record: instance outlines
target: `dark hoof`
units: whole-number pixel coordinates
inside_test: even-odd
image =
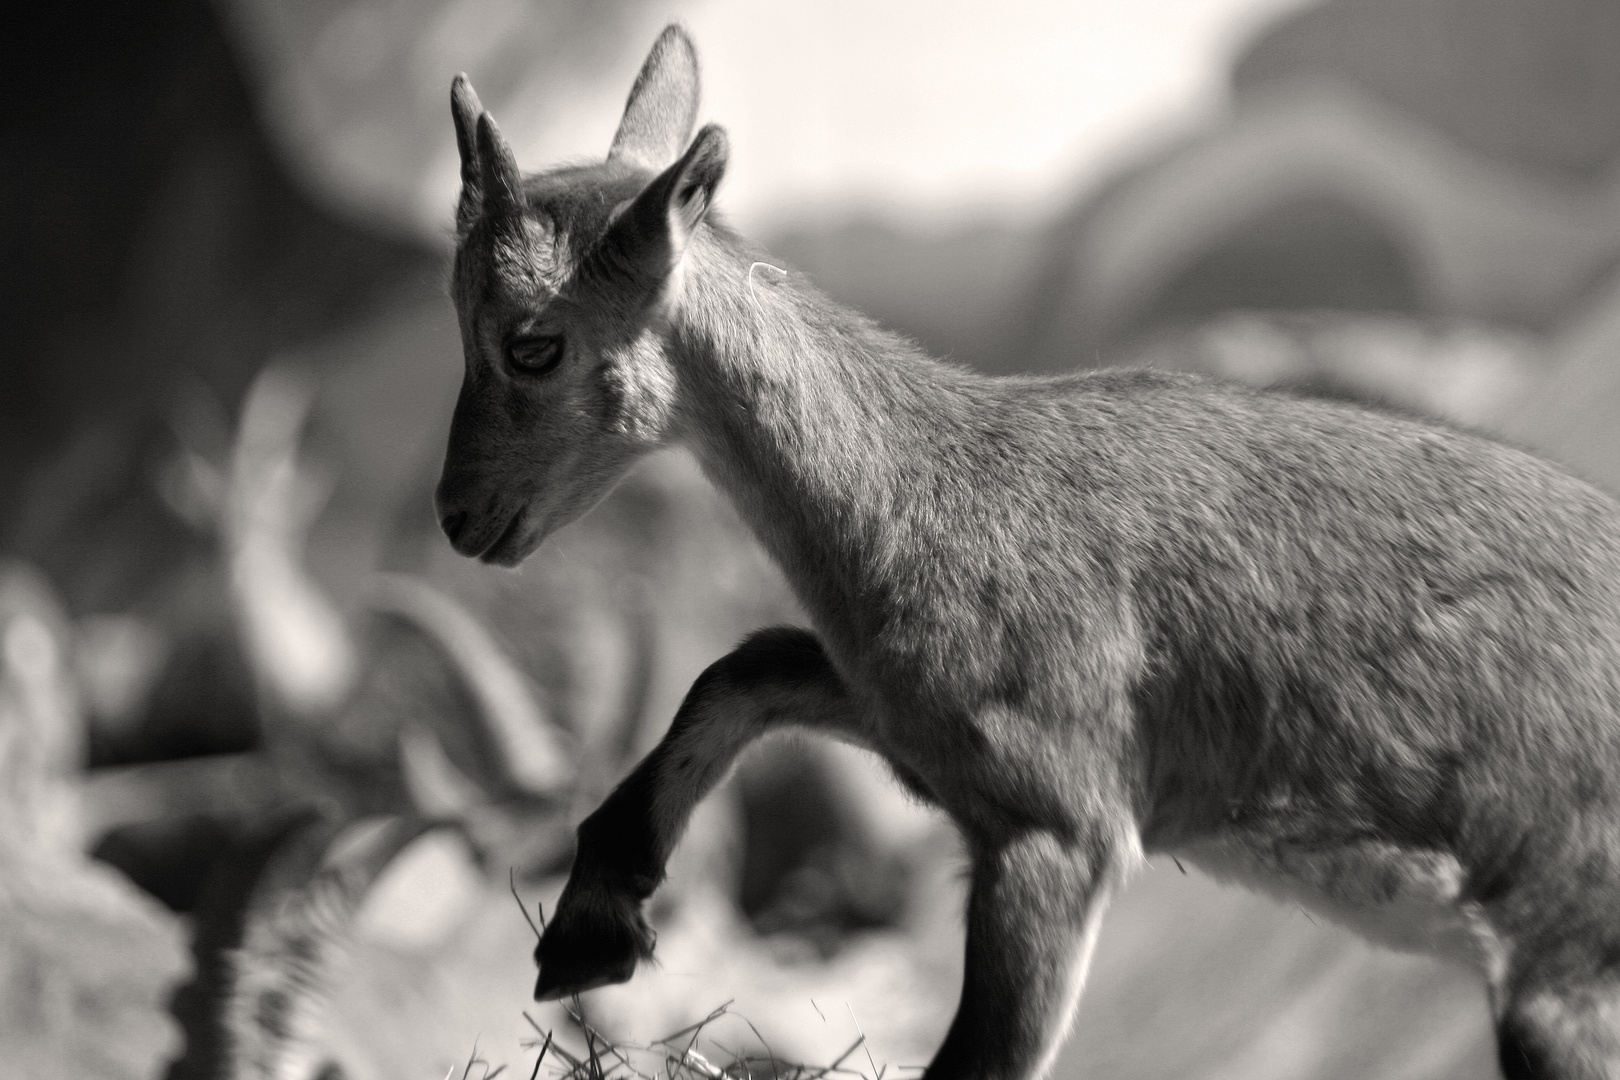
[[[595,909],[584,915],[581,908],[564,903],[552,919],[535,951],[539,974],[534,994],[536,1000],[554,1000],[608,985],[626,982],[632,977],[638,962],[652,957],[655,935],[639,912],[639,905]]]

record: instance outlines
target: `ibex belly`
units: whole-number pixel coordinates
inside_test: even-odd
[[[1402,951],[1427,953],[1471,967],[1493,978],[1500,974],[1506,959],[1506,945],[1491,927],[1480,904],[1462,897],[1463,868],[1453,855],[1430,850],[1406,849],[1372,840],[1334,847],[1298,847],[1245,837],[1204,841],[1180,848],[1173,852],[1223,882],[1241,885],[1289,905],[1296,903],[1383,946]]]

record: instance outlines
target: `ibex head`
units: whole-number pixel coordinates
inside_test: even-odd
[[[721,128],[709,126],[690,137],[699,97],[696,53],[682,29],[671,25],[658,39],[636,80],[605,163],[563,167],[523,178],[509,147],[463,75],[452,84],[452,102],[462,175],[453,284],[466,365],[436,500],[441,524],[458,553],[514,567],[549,534],[593,506],[639,455],[673,436],[675,379],[667,351],[671,309],[677,300],[686,245],[704,220],[727,161],[727,140]]]

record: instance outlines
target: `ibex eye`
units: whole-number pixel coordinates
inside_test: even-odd
[[[565,355],[564,338],[560,335],[543,335],[512,339],[506,347],[508,361],[514,369],[532,375],[546,374],[558,366]]]

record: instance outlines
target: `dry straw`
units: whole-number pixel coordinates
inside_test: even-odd
[[[555,1030],[544,1029],[527,1011],[523,1015],[537,1035],[524,1046],[539,1051],[528,1078],[538,1080],[544,1065],[551,1080],[830,1080],[889,1080],[888,1065],[879,1067],[856,1020],[857,1038],[827,1066],[813,1066],[790,1061],[775,1053],[759,1029],[743,1015],[732,1011],[730,1001],[718,1006],[702,1019],[645,1045],[612,1040],[587,1021],[578,996],[563,1006],[584,1044],[583,1050],[570,1051],[557,1040]],[[739,1050],[722,1044],[710,1030],[727,1019],[744,1024],[759,1050]],[[506,1070],[504,1065],[492,1068],[473,1051],[460,1080],[492,1080]],[[538,924],[530,917],[512,879],[511,892],[537,939],[545,927],[544,910],[537,905]],[[863,1048],[870,1072],[845,1064]],[[894,1070],[921,1073],[921,1066]],[[474,1068],[484,1069],[477,1077],[471,1073]]]

